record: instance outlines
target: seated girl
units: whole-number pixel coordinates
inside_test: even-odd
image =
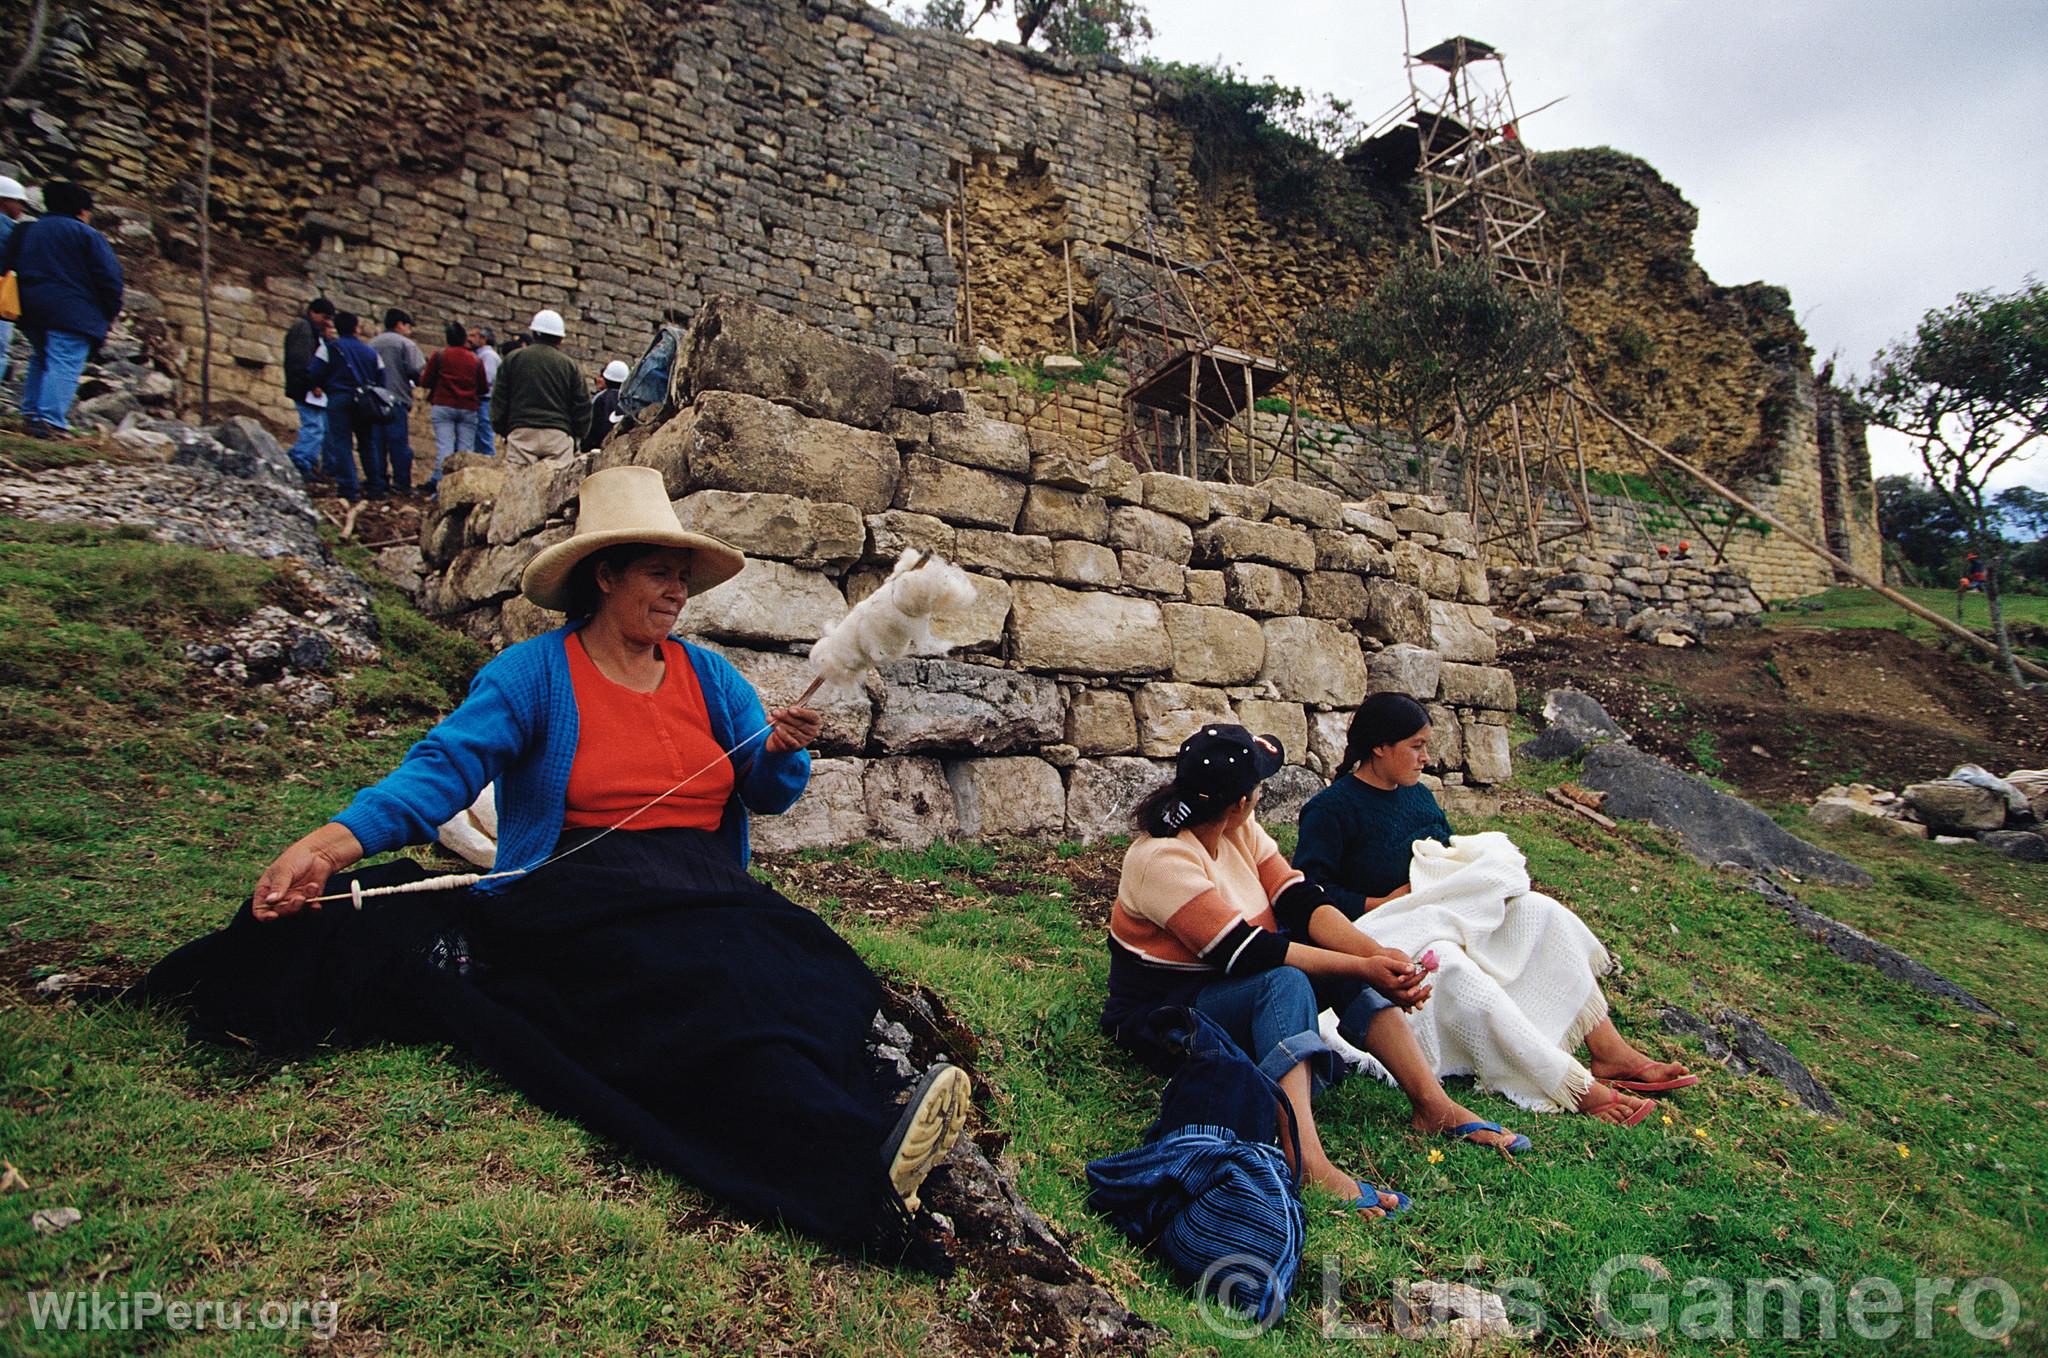
[[[1636,1094],[1669,1091],[1698,1081],[1680,1064],[1655,1061],[1622,1038],[1609,1016],[1597,979],[1612,967],[1605,950],[1571,910],[1530,889],[1520,855],[1502,835],[1457,840],[1434,797],[1419,781],[1429,757],[1431,727],[1426,709],[1407,695],[1383,693],[1372,696],[1355,712],[1339,777],[1307,804],[1300,817],[1296,862],[1347,917],[1370,917],[1375,935],[1440,954],[1437,1010],[1414,1025],[1435,1075],[1475,1074],[1481,1083],[1536,1111],[1578,1111],[1627,1127],[1642,1121],[1652,1104]],[[1411,873],[1429,873],[1429,901],[1411,895]],[[1592,1055],[1590,1071],[1569,1054],[1583,1041]]]
[[[1406,1207],[1404,1195],[1379,1190],[1335,1168],[1322,1149],[1310,1107],[1311,1094],[1340,1068],[1316,1027],[1319,1010],[1334,1006],[1346,1039],[1374,1054],[1413,1103],[1412,1127],[1513,1151],[1527,1148],[1528,1140],[1477,1117],[1448,1097],[1431,1071],[1399,1011],[1424,1004],[1431,990],[1424,973],[1407,955],[1376,945],[1301,872],[1292,869],[1253,815],[1259,783],[1280,768],[1283,755],[1276,741],[1234,725],[1208,725],[1187,739],[1178,753],[1175,776],[1137,808],[1139,835],[1126,854],[1111,918],[1109,986],[1102,1018],[1104,1031],[1146,1056],[1138,1034],[1159,1006],[1188,1005],[1212,1017],[1282,1090],[1299,1132],[1301,1173],[1372,1218]],[[1310,941],[1292,942],[1280,929]]]

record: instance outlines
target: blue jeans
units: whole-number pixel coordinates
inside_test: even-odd
[[[405,494],[411,490],[413,456],[409,438],[409,408],[400,408],[374,426],[371,459],[366,465],[367,478],[366,493],[371,498],[381,498],[390,493]]]
[[[9,366],[9,353],[15,331],[15,323],[10,321],[0,321],[0,379],[4,379]]]
[[[89,336],[75,332],[53,329],[45,332],[40,342],[36,342],[26,371],[22,399],[22,414],[26,420],[45,424],[61,430],[69,430],[67,416],[83,369],[95,344]]]
[[[1345,1039],[1360,1047],[1374,1014],[1392,1006],[1389,1000],[1361,982],[1330,978],[1318,983],[1296,967],[1282,965],[1256,974],[1214,982],[1197,992],[1192,1006],[1218,1023],[1269,1078],[1277,1082],[1296,1065],[1315,1057],[1311,1070],[1314,1087],[1321,1088],[1333,1080],[1339,1065],[1319,1030],[1318,1015],[1324,1007],[1336,1009]]]
[[[356,459],[359,454],[366,475],[372,465],[374,433],[369,421],[359,418],[351,406],[351,392],[330,393],[331,403],[327,411],[322,449],[323,471],[335,480],[340,494],[347,499],[357,498],[361,489],[356,468]]]
[[[477,430],[477,452],[487,456],[495,456],[495,436],[489,419],[488,410],[479,411]]]
[[[327,421],[326,407],[312,405],[303,400],[295,400],[299,421],[297,440],[288,451],[291,461],[303,473],[312,473],[319,468]]]
[[[455,452],[478,452],[479,411],[436,405],[429,410],[436,443],[436,453],[433,471],[434,478],[438,480],[444,463]]]

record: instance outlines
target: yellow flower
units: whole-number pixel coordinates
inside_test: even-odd
[[[1708,1135],[1707,1131],[1703,1128],[1695,1127],[1693,1130],[1694,1135],[1701,1139],[1706,1139]]]
[[[1442,1162],[1445,1157],[1443,1152],[1439,1149],[1432,1148],[1428,1154],[1428,1162],[1433,1164]]]
[[[1900,1144],[1895,1147],[1901,1160],[1909,1158],[1911,1153],[1909,1148],[1905,1144]]]
[[[1667,1114],[1661,1116],[1662,1125],[1670,1126],[1673,1125],[1673,1120],[1671,1116]]]

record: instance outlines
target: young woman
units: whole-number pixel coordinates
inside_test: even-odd
[[[1568,951],[1581,948],[1588,975],[1571,977],[1576,998],[1569,1016],[1511,1012],[1518,995],[1466,970],[1468,993],[1487,1013],[1451,1013],[1442,1003],[1431,1019],[1465,1055],[1448,1056],[1430,1031],[1421,1035],[1435,1074],[1476,1073],[1482,1081],[1541,1111],[1576,1110],[1626,1127],[1647,1117],[1651,1102],[1635,1095],[1672,1090],[1698,1082],[1683,1065],[1655,1061],[1625,1040],[1609,1017],[1596,978],[1607,969],[1605,952],[1574,914],[1544,896],[1532,893],[1514,896],[1511,909],[1539,913],[1539,919],[1516,921],[1557,955],[1525,966],[1509,986],[1543,974],[1545,961],[1571,969]],[[1431,727],[1426,709],[1405,694],[1375,693],[1355,712],[1339,777],[1307,804],[1300,818],[1296,864],[1324,887],[1330,902],[1355,919],[1409,896],[1416,843],[1425,839],[1449,846],[1452,831],[1432,793],[1419,781],[1429,757]],[[1487,1039],[1511,1026],[1517,1031],[1549,1031],[1559,1051],[1532,1051]],[[1468,963],[1455,941],[1432,938],[1422,946],[1439,948],[1449,966]],[[1560,987],[1550,986],[1541,993],[1523,992],[1518,1003],[1529,1010],[1550,1004]],[[1590,1071],[1570,1056],[1581,1035],[1592,1057]],[[1489,1058],[1512,1066],[1485,1070]],[[1522,1098],[1517,1089],[1543,1092]]]
[[[1443,1092],[1399,1012],[1426,1002],[1431,991],[1424,973],[1407,955],[1377,946],[1303,874],[1289,866],[1271,837],[1253,818],[1258,784],[1281,766],[1279,744],[1235,725],[1208,725],[1189,737],[1178,753],[1174,778],[1144,801],[1136,812],[1140,835],[1126,854],[1111,918],[1109,987],[1102,1019],[1104,1030],[1143,1055],[1143,1021],[1162,1005],[1189,1005],[1213,1018],[1282,1090],[1299,1131],[1301,1173],[1372,1218],[1404,1209],[1406,1197],[1359,1181],[1332,1165],[1323,1150],[1310,1106],[1311,1093],[1335,1073],[1338,1063],[1316,1027],[1321,1008],[1335,1008],[1346,1039],[1370,1052],[1391,1072],[1413,1105],[1412,1127],[1511,1151],[1526,1149],[1528,1140],[1475,1117]]]

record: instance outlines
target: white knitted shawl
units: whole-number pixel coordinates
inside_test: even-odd
[[[1613,968],[1606,949],[1578,917],[1554,899],[1532,890],[1523,853],[1501,832],[1454,837],[1449,847],[1425,838],[1414,844],[1409,893],[1363,915],[1356,924],[1375,941],[1417,957],[1433,947],[1441,960],[1428,1002],[1407,1017],[1420,1046],[1439,1076],[1471,1074],[1479,1084],[1537,1112],[1572,1111],[1592,1084],[1592,1075],[1571,1053],[1608,1012],[1597,980]],[[1336,1035],[1334,1015],[1324,1014],[1321,1028],[1342,1057],[1359,1064],[1365,1056]]]

